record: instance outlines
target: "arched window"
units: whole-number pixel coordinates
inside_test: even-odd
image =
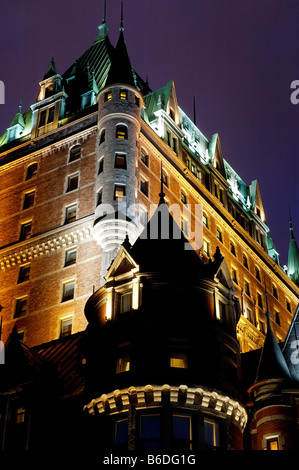
[[[104,141],[105,143],[105,130],[104,128],[101,132],[100,136],[99,145],[101,145]]]
[[[29,180],[35,176],[36,176],[37,172],[38,164],[36,163],[31,163],[27,168],[26,176],[26,180]]]
[[[69,156],[69,162],[72,162],[80,158],[81,154],[81,146],[79,145],[75,145],[70,149]]]
[[[116,127],[116,138],[121,139],[127,139],[128,137],[128,135],[127,126],[123,124],[118,124]]]

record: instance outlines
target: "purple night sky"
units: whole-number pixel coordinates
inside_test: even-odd
[[[197,124],[207,138],[219,132],[223,155],[248,185],[255,178],[259,182],[268,225],[282,265],[286,263],[289,237],[288,206],[291,208],[295,236],[299,239],[299,189],[298,185],[299,165],[299,106],[291,103],[291,83],[299,78],[299,1],[293,0],[124,0],[125,38],[133,67],[145,79],[147,75],[152,89],[159,88],[174,79],[179,105],[189,116],[193,117],[193,96],[195,96]],[[18,109],[21,99],[23,113],[35,101],[41,80],[51,58],[55,58],[58,72],[62,74],[93,42],[97,36],[97,27],[102,21],[104,0],[52,0],[43,4],[37,0],[7,0],[1,4],[1,30],[0,79],[5,85],[5,104],[0,104],[0,136],[6,130]],[[120,19],[120,0],[107,0],[107,22],[111,43],[116,44]]]

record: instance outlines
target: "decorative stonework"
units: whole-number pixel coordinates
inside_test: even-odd
[[[64,233],[60,233],[56,231],[54,236],[40,238],[34,242],[32,239],[31,245],[29,239],[25,245],[23,244],[16,249],[10,251],[1,257],[0,262],[0,266],[1,270],[6,270],[18,264],[25,263],[35,258],[46,255],[58,250],[78,243],[90,239],[91,235],[91,224],[88,226],[74,227],[66,232],[64,227]]]
[[[236,401],[227,396],[221,395],[216,392],[212,392],[202,387],[194,388],[190,388],[185,385],[175,386],[166,385],[149,385],[137,387],[131,387],[121,390],[116,390],[108,394],[104,394],[100,397],[94,399],[84,406],[84,410],[91,415],[104,413],[111,414],[127,410],[132,404],[136,409],[154,406],[160,406],[166,404],[170,404],[199,409],[219,412],[228,417],[243,431],[247,422],[247,414],[245,408]]]

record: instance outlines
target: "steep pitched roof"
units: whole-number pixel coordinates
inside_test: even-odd
[[[268,312],[266,313],[267,323],[267,331],[264,343],[261,354],[258,368],[255,381],[256,383],[267,379],[291,379],[290,373],[284,357],[280,348],[273,333],[270,322],[270,313]]]
[[[120,83],[130,85],[135,87],[135,82],[133,74],[133,70],[131,64],[128,54],[123,32],[122,28],[121,28],[118,40],[116,47],[111,56],[111,66],[107,78],[106,82],[106,86],[111,85],[116,83]]]

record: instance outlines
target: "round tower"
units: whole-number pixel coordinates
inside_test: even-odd
[[[143,97],[141,92],[136,88],[132,69],[125,44],[122,27],[121,27],[119,39],[111,60],[111,64],[105,87],[101,91],[98,96],[98,143],[96,152],[98,164],[96,184],[96,198],[95,219],[93,233],[96,240],[103,250],[102,267],[102,278],[106,275],[107,270],[127,235],[128,235],[131,243],[137,238],[137,227],[134,222],[137,197],[137,157],[138,149],[137,145],[141,124],[141,109],[143,105]]]

